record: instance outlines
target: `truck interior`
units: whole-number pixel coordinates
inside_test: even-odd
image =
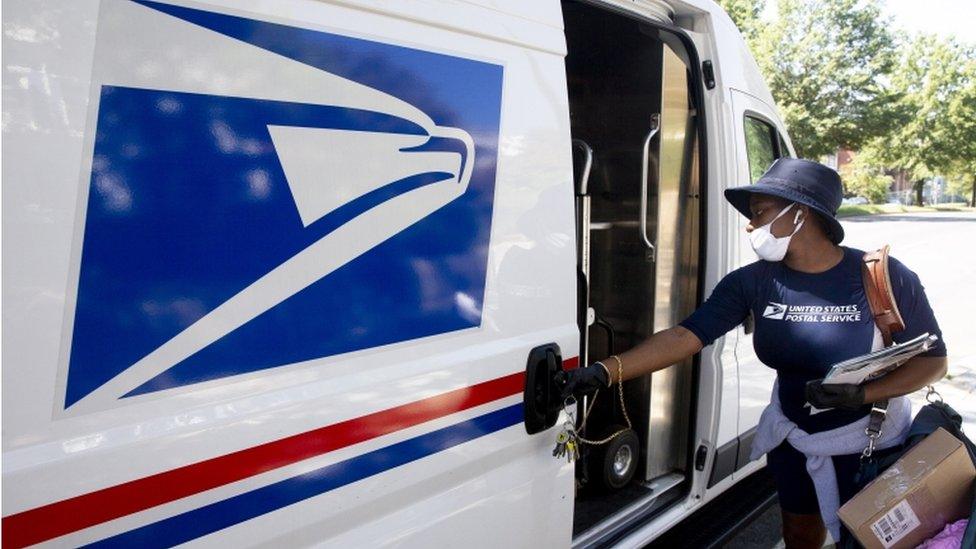
[[[578,244],[578,318],[581,336],[580,363],[584,365],[628,350],[656,331],[675,325],[695,308],[699,299],[700,227],[701,216],[699,140],[698,79],[684,42],[663,24],[582,1],[562,2],[568,51],[566,59],[576,189]],[[696,393],[694,364],[690,361],[624,383],[625,416],[616,387],[577,405],[577,419],[590,409],[582,436],[589,440],[612,439],[601,445],[584,444],[578,461],[574,535],[575,545],[602,544],[622,534],[628,526],[666,508],[687,493],[692,462],[693,397]]]

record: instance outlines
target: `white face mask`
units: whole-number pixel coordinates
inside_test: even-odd
[[[799,231],[806,219],[797,223],[802,212],[798,210],[794,218],[795,227],[793,231],[790,235],[783,237],[775,237],[771,232],[771,227],[774,222],[785,214],[797,204],[793,203],[784,209],[770,222],[760,227],[755,228],[749,235],[752,246],[757,255],[762,259],[767,261],[776,262],[781,261],[786,255],[791,238]]]

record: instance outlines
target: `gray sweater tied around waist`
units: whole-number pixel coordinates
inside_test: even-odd
[[[806,467],[815,487],[821,515],[828,530],[835,541],[840,540],[840,523],[837,514],[839,507],[839,494],[836,474],[831,456],[862,453],[869,439],[865,433],[869,420],[867,416],[852,423],[830,430],[811,434],[802,430],[783,413],[779,399],[778,382],[774,385],[770,402],[761,415],[751,452],[751,460],[757,459],[778,446],[785,440],[806,457]],[[882,426],[882,434],[875,446],[876,451],[901,444],[905,438],[911,423],[911,403],[905,396],[890,399],[887,414]]]

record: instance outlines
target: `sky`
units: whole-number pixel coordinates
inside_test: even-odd
[[[894,17],[896,25],[910,31],[932,33],[942,36],[954,36],[961,41],[976,45],[976,1],[972,0],[883,0],[885,12]]]
[[[918,32],[933,33],[943,37],[953,36],[961,41],[976,45],[976,0],[880,0],[885,14],[893,18],[895,26],[910,32]],[[767,0],[764,17],[773,18],[775,13],[775,0]]]

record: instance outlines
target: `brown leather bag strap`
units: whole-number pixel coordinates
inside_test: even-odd
[[[874,319],[881,333],[885,347],[892,344],[892,333],[904,330],[905,326],[897,306],[897,302],[893,293],[888,266],[889,244],[878,250],[865,253],[862,265],[863,279],[866,297]]]

